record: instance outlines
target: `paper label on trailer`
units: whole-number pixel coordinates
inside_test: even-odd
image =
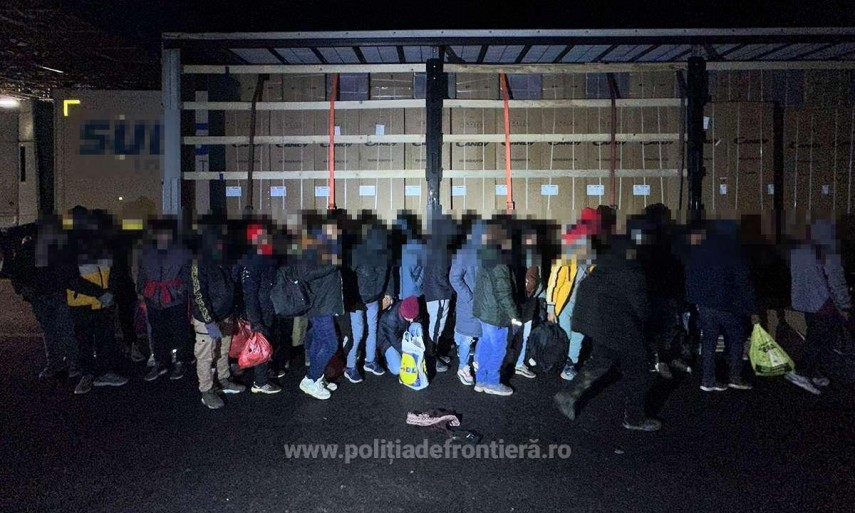
[[[588,184],[587,187],[587,196],[603,196],[605,191],[604,185],[600,184],[599,185],[595,184]]]
[[[227,186],[226,189],[226,197],[241,197],[241,194],[242,190],[241,186]]]
[[[270,191],[270,196],[273,197],[285,197],[286,195],[286,186],[271,186]]]
[[[728,188],[726,183],[722,183],[719,187],[720,195],[725,195],[727,194],[727,190]]]
[[[774,195],[775,193],[775,188],[774,184],[767,184],[767,194],[770,195]]]
[[[376,189],[374,185],[359,185],[359,195],[364,197],[367,196],[375,196],[376,192]]]
[[[643,184],[634,184],[633,187],[633,196],[650,196],[650,186]]]
[[[823,185],[821,186],[822,194],[825,195],[830,195],[831,193],[831,189],[830,185]]]
[[[559,192],[559,186],[555,184],[542,184],[541,187],[541,196],[557,196]]]
[[[406,185],[405,188],[405,197],[421,197],[421,185]]]
[[[703,119],[703,128],[704,130],[708,130],[710,128],[711,122],[711,118],[706,116],[704,116]]]
[[[464,185],[460,185],[456,186],[452,186],[452,196],[455,197],[462,197],[466,195],[466,186]]]
[[[383,124],[376,124],[375,127],[375,135],[380,136],[386,135],[385,134],[385,125]]]
[[[334,125],[334,135],[339,136],[341,135],[341,127],[336,125],[335,127]]]
[[[507,185],[501,184],[503,185],[495,185],[495,194],[498,196],[507,196]]]
[[[315,197],[329,197],[329,187],[327,186],[316,186],[314,191]]]

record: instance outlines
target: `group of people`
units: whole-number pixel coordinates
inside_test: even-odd
[[[612,368],[620,369],[625,428],[654,432],[662,425],[644,409],[651,376],[691,373],[699,346],[700,390],[711,393],[752,388],[743,371],[743,355],[751,324],[767,323],[767,313],[791,308],[806,313],[805,357],[786,379],[815,394],[828,383],[819,358],[837,325],[846,321],[852,305],[832,222],[816,220],[801,239],[778,245],[757,223],[720,220],[677,224],[665,205],[656,204],[620,223],[613,208],[583,209],[576,223],[562,230],[552,223],[499,216],[487,220],[470,213],[457,221],[444,214],[428,220],[426,234],[418,217],[403,213],[389,226],[367,211],[352,219],[340,212],[306,213],[300,221],[281,228],[263,220],[222,221],[204,218],[186,230],[175,221],[152,220],[143,232],[122,230],[107,213],[76,207],[64,218],[45,218],[15,253],[10,272],[16,291],[29,303],[44,332],[47,363],[39,378],[50,379],[66,374],[77,381],[74,394],[88,394],[93,387],[123,386],[129,379],[118,372],[122,353],[136,362],[149,361],[143,380],[182,379],[194,363],[202,403],[213,410],[224,405],[222,394],[281,392],[278,381],[297,360],[307,364],[299,389],[317,399],[329,399],[339,385],[327,378],[331,360],[343,359],[343,378],[352,383],[400,370],[404,332],[423,337],[430,378],[454,368],[461,384],[490,395],[511,396],[513,378],[535,379],[540,370],[527,355],[531,332],[546,323],[559,326],[567,339],[560,375],[569,385],[554,397],[558,409],[572,421],[581,397]],[[274,356],[267,362],[243,371],[229,359],[230,343],[241,318],[271,343]],[[304,294],[305,310],[292,317],[277,315],[274,300],[287,291]],[[726,373],[716,372],[716,347],[720,334],[725,340]],[[282,275],[299,288],[276,287]]]

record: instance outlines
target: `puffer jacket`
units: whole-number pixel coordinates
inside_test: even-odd
[[[173,246],[166,250],[160,250],[151,245],[143,248],[138,261],[138,270],[136,288],[137,294],[144,295],[147,307],[160,310],[187,303],[188,297],[188,287],[184,277],[188,276],[191,256],[187,250],[179,246]]]
[[[311,305],[305,317],[339,316],[345,314],[341,272],[338,266],[324,261],[322,249],[313,248],[303,252],[300,256],[295,255],[290,258],[290,266],[294,273],[295,278],[303,281],[306,285],[311,303]],[[326,251],[336,251],[332,247]]]
[[[384,354],[389,347],[393,347],[397,352],[401,353],[402,345],[402,337],[411,324],[399,314],[402,301],[397,301],[387,310],[381,313],[379,320],[378,333],[378,349],[380,354]]]
[[[478,269],[480,268],[479,251],[481,247],[481,239],[488,225],[483,221],[479,220],[473,223],[470,239],[453,258],[449,275],[449,281],[457,295],[455,315],[456,322],[455,331],[463,335],[473,337],[480,337],[482,333],[480,324],[473,314],[473,307]]]
[[[364,309],[366,304],[377,301],[386,295],[394,295],[394,284],[391,278],[391,268],[388,250],[388,234],[381,227],[373,227],[369,231],[365,240],[354,248],[351,254],[351,262],[348,270],[342,269],[342,275],[346,288],[351,288],[345,292],[347,310],[351,311]],[[345,278],[346,272],[350,279]]]
[[[252,252],[244,258],[240,264],[240,276],[246,317],[253,329],[269,335],[269,330],[273,325],[275,318],[275,312],[271,297],[271,293],[274,281],[277,264],[276,259],[269,255],[262,255]]]
[[[514,300],[514,282],[509,267],[503,263],[499,263],[499,257],[496,250],[490,248],[482,252],[482,261],[484,265],[478,270],[473,308],[473,314],[478,320],[491,325],[501,327],[510,327],[512,319],[519,319],[520,315],[518,308]]]

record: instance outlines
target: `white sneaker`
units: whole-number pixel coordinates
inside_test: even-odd
[[[484,385],[481,388],[484,393],[491,395],[505,396],[509,396],[513,394],[513,389],[506,385],[500,383],[493,385],[494,384]]]
[[[323,379],[323,385],[328,391],[332,392],[336,391],[338,387],[336,383],[327,381],[325,378],[321,378]]]
[[[811,380],[803,376],[799,375],[792,371],[785,374],[785,379],[790,382],[799,387],[815,395],[820,395],[821,393],[819,389],[815,387]]]
[[[516,375],[530,379],[534,379],[537,375],[529,369],[525,364],[515,367],[515,375]]]
[[[466,386],[471,386],[474,384],[474,380],[468,366],[462,368],[457,371],[457,376],[461,383]]]
[[[331,392],[323,385],[323,377],[315,381],[305,377],[300,383],[299,387],[301,391],[317,399],[324,400],[331,398]]]

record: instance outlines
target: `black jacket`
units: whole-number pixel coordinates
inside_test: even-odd
[[[580,284],[572,319],[573,330],[592,338],[595,343],[620,351],[642,352],[646,347],[645,331],[650,315],[645,275],[638,261],[626,259],[626,251],[631,247],[625,239],[615,237],[612,241],[612,247],[601,254],[597,254],[596,266]]]
[[[333,264],[324,262],[320,251],[316,249],[310,249],[298,257],[294,257],[289,265],[293,270],[295,278],[301,280],[306,284],[311,302],[311,306],[306,314],[307,317],[335,316],[344,314],[343,282],[339,268]]]
[[[263,332],[271,328],[275,319],[275,312],[271,298],[271,291],[275,277],[276,261],[274,257],[252,253],[245,257],[239,265],[241,266],[240,273],[246,317],[255,330]]]
[[[231,270],[228,266],[206,259],[197,259],[192,261],[186,281],[190,287],[190,295],[193,306],[193,315],[195,319],[204,323],[219,322],[228,318],[235,312],[235,287],[232,279]]]
[[[400,308],[403,301],[397,301],[387,310],[381,313],[379,320],[378,333],[378,349],[382,355],[391,346],[400,353],[403,335],[410,326],[410,322],[403,318],[400,313]]]
[[[347,311],[363,310],[366,304],[374,302],[386,295],[394,296],[394,284],[391,278],[391,262],[388,249],[388,236],[382,228],[372,228],[364,241],[355,246],[351,252],[349,265],[341,270],[344,289],[345,304]]]
[[[454,242],[454,235],[455,224],[449,219],[443,218],[434,222],[432,229],[433,233],[426,245],[426,256],[424,264],[424,281],[422,289],[426,302],[453,298],[454,291],[449,279],[449,275],[451,264],[451,247]]]

